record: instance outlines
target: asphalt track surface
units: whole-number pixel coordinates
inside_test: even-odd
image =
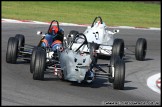
[[[30,64],[22,60],[18,60],[17,64],[10,64],[6,63],[6,53],[8,38],[17,34],[25,34],[25,40],[26,44],[37,45],[41,37],[36,36],[36,31],[39,30],[46,32],[48,28],[48,25],[24,24],[6,23],[2,23],[1,36],[1,67],[2,65],[1,74],[1,104],[4,105],[65,105],[95,105],[120,104],[125,105],[123,104],[145,105],[154,104],[161,105],[161,94],[155,92],[148,88],[147,83],[147,78],[150,76],[160,72],[161,65],[160,67],[161,59],[160,54],[161,50],[160,46],[161,41],[160,30],[149,30],[127,29],[120,29],[120,32],[116,36],[124,39],[126,45],[135,45],[137,38],[141,37],[147,39],[148,45],[148,49],[145,61],[139,61],[135,60],[135,55],[127,55],[125,58],[126,63],[125,86],[124,90],[114,90],[111,83],[109,83],[105,77],[99,77],[91,84],[79,84],[66,81],[62,81],[57,78],[51,74],[45,74],[45,81],[33,80],[30,71]],[[65,31],[66,36],[70,31],[74,29],[80,31],[78,32],[82,32],[87,28],[83,27],[70,27],[62,26]],[[101,59],[98,61],[101,63],[109,63],[109,60]]]

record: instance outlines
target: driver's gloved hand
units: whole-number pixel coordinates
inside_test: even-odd
[[[56,52],[60,50],[62,48],[62,44],[56,44],[52,46],[52,51]]]

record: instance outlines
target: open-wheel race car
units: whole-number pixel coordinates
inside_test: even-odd
[[[99,55],[107,55],[105,56],[119,55],[122,59],[126,54],[126,50],[134,54],[136,59],[137,60],[141,61],[145,60],[146,53],[147,49],[147,42],[145,38],[138,38],[137,42],[136,40],[135,50],[133,51],[129,49],[129,45],[126,46],[128,47],[125,47],[124,40],[119,38],[117,38],[116,39],[115,34],[119,32],[119,30],[116,30],[110,31],[100,16],[99,16],[95,18],[91,26],[88,26],[86,30],[85,29],[84,34],[86,37],[88,42],[93,42],[99,44],[99,46],[98,50],[96,50]],[[71,40],[79,33],[78,31],[72,30],[67,37],[67,43],[70,44]],[[82,50],[85,52],[89,52],[89,48],[86,46],[84,46]],[[75,43],[72,48],[72,49],[76,47],[78,46],[76,45],[81,45],[76,43]]]
[[[8,42],[6,54],[6,62],[9,63],[13,63],[13,64],[17,63],[17,59],[21,59],[26,60],[29,62],[30,62],[30,72],[33,73],[34,66],[35,54],[37,50],[44,49],[46,53],[46,57],[48,58],[47,61],[47,63],[50,63],[49,60],[50,59],[53,57],[55,57],[57,60],[58,55],[57,57],[57,52],[54,52],[52,51],[50,46],[44,47],[42,47],[42,42],[44,41],[45,35],[51,34],[51,31],[50,31],[53,25],[54,27],[54,25],[58,28],[57,31],[58,29],[57,35],[60,35],[54,38],[57,40],[60,40],[62,43],[63,45],[64,32],[63,30],[59,30],[63,28],[60,28],[59,23],[57,20],[53,20],[53,22],[52,20],[48,29],[47,33],[44,34],[40,31],[37,32],[37,35],[41,35],[43,37],[40,40],[40,41],[37,46],[32,45],[28,44],[25,44],[25,36],[22,34],[16,34],[16,36],[14,37],[10,37],[8,40]]]
[[[80,83],[84,81],[90,83],[92,83],[95,79],[95,75],[99,75],[100,74],[96,71],[100,71],[102,72],[106,75],[109,80],[109,82],[113,84],[113,88],[121,90],[124,89],[125,73],[125,63],[119,56],[115,56],[111,57],[110,63],[102,64],[98,64],[97,61],[97,56],[96,51],[98,48],[99,47],[97,43],[92,42],[88,42],[86,37],[83,33],[79,33],[71,40],[71,44],[69,45],[64,45],[63,50],[59,50],[58,53],[58,60],[57,60],[54,58],[49,59],[51,63],[50,65],[46,63],[47,58],[46,55],[46,51],[42,48],[41,48],[35,52],[35,56],[33,74],[33,79],[36,80],[44,80],[45,77],[44,76],[46,71],[48,70],[52,70],[52,71],[58,78],[62,80],[73,81]],[[83,52],[82,49],[86,44],[89,47],[90,51],[89,53]],[[81,44],[74,48],[73,50],[72,48],[75,43]],[[105,66],[109,68],[109,69],[105,70],[101,68],[104,66]]]

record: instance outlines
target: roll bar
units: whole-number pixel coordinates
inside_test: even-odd
[[[91,29],[93,27],[96,20],[99,19],[100,19],[101,24],[103,24],[102,18],[99,16],[95,18],[91,26]]]
[[[48,30],[47,33],[49,33],[49,31],[54,21],[55,22],[57,23],[58,30],[59,28],[59,22],[56,20],[52,20],[51,22]]]
[[[78,50],[77,48],[75,52],[77,52],[83,45],[88,43],[87,40],[86,36],[82,33],[77,34],[74,38],[73,37],[72,43],[70,47],[71,50],[73,43],[74,43],[76,38],[80,36],[82,36],[86,39],[85,40],[78,48]]]

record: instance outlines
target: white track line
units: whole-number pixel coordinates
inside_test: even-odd
[[[20,20],[6,19],[2,18],[1,21],[1,22],[14,23],[19,23],[34,24],[50,24],[50,22],[42,22],[38,21],[24,20]],[[161,28],[156,28],[152,27],[146,28],[137,27],[125,26],[109,26],[109,28],[116,28],[131,29],[146,30],[161,30]],[[85,24],[80,24],[66,23],[59,23],[60,25],[67,26],[75,26],[86,27],[91,25]]]
[[[161,92],[159,87],[158,89],[156,82],[160,77],[160,73],[156,74],[152,76],[147,79],[147,84],[149,88],[156,92],[160,94]]]

